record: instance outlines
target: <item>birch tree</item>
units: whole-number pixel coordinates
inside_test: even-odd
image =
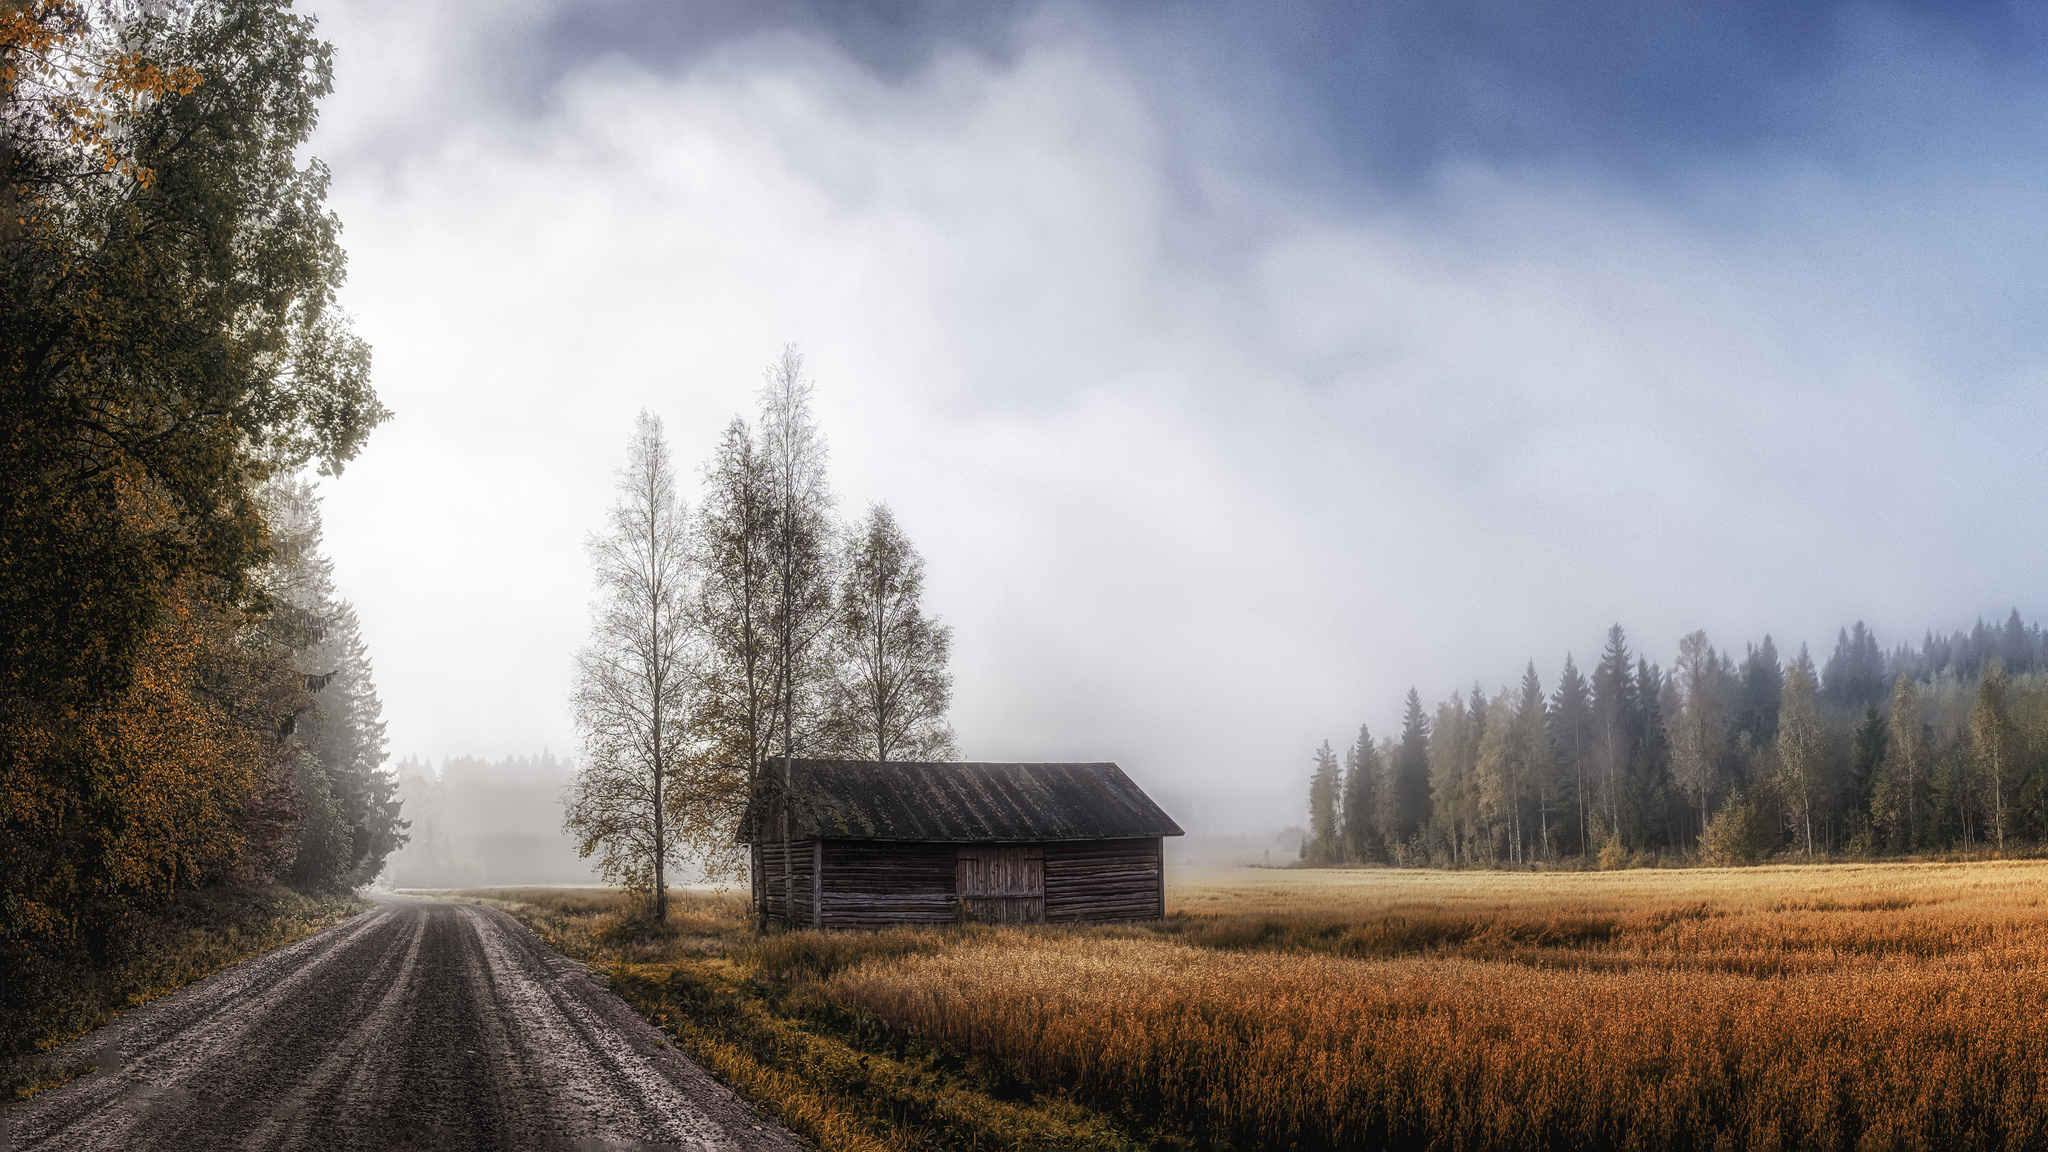
[[[760,394],[762,451],[770,483],[769,622],[774,654],[774,683],[780,732],[781,782],[785,796],[791,785],[791,762],[800,744],[814,741],[819,734],[820,699],[832,673],[829,633],[834,618],[830,542],[832,497],[825,478],[826,444],[811,415],[812,384],[803,377],[803,358],[792,344],[768,367]],[[793,887],[794,861],[791,854],[787,806],[782,806],[782,871],[785,894]],[[794,905],[785,902],[793,919]]]
[[[2018,733],[2010,718],[2006,698],[2007,680],[2000,661],[1990,661],[1980,682],[1977,699],[1971,711],[1969,725],[1971,748],[1979,768],[1979,778],[1988,795],[1996,847],[2002,851],[2007,815],[2007,793],[2012,790],[2017,757]]]
[[[877,760],[939,761],[957,755],[954,735],[946,720],[953,682],[948,669],[952,629],[925,615],[921,603],[925,564],[886,505],[875,505],[849,540],[838,597],[839,674],[834,691],[834,724],[840,746],[857,757]]]
[[[1516,701],[1504,690],[1494,697],[1487,708],[1488,722],[1482,726],[1472,770],[1475,788],[1475,826],[1486,829],[1486,843],[1490,846],[1504,833],[1508,842],[1507,860],[1511,863],[1520,863],[1518,814],[1524,751],[1514,719]]]
[[[1825,732],[1817,709],[1816,690],[1811,664],[1803,652],[1786,675],[1776,743],[1776,781],[1781,795],[1803,828],[1806,855],[1814,853],[1813,812],[1823,787],[1826,755]]]
[[[1439,705],[1428,746],[1428,767],[1433,821],[1441,829],[1452,851],[1452,863],[1464,863],[1467,837],[1474,828],[1477,814],[1475,772],[1485,713],[1485,698],[1476,689],[1471,710],[1458,692]]]
[[[577,656],[572,702],[584,760],[568,796],[565,828],[576,837],[582,857],[597,856],[604,877],[630,891],[651,892],[655,922],[667,918],[667,868],[689,840],[714,837],[716,826],[688,793],[691,594],[685,515],[659,419],[644,410],[637,419],[606,532],[586,540],[597,588],[590,642]]]
[[[1721,761],[1729,732],[1732,673],[1710,643],[1704,631],[1696,631],[1681,639],[1675,677],[1682,694],[1681,706],[1666,717],[1674,781],[1699,816],[1702,833],[1711,816],[1710,803],[1720,784]]]
[[[699,577],[695,599],[696,624],[705,652],[703,675],[694,698],[693,721],[705,740],[704,761],[732,774],[728,820],[736,823],[747,800],[760,796],[765,769],[773,745],[779,712],[773,616],[774,552],[773,485],[764,453],[746,421],[735,418],[724,431],[714,458],[705,469],[702,501],[691,530],[694,563]]]
[[[1917,685],[1909,675],[1899,674],[1894,685],[1884,767],[1874,792],[1873,815],[1890,834],[1891,848],[1896,851],[1911,851],[1919,834],[1918,798],[1926,786],[1927,754],[1921,701]]]

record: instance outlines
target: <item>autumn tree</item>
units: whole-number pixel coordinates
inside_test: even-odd
[[[743,419],[736,418],[726,427],[711,461],[705,466],[702,498],[692,531],[693,554],[698,577],[695,623],[706,650],[692,719],[706,742],[705,759],[736,777],[735,798],[742,802],[759,797],[780,714],[780,696],[773,622],[774,546],[773,488],[767,460],[755,435]],[[750,805],[727,814],[733,820],[750,811],[758,819],[760,806]]]
[[[1473,765],[1477,824],[1486,831],[1485,842],[1490,848],[1500,837],[1505,837],[1508,845],[1506,856],[1510,863],[1520,863],[1519,799],[1524,775],[1524,748],[1513,720],[1515,701],[1504,689],[1487,705],[1486,712],[1494,721],[1482,727]]]
[[[0,937],[27,941],[69,931],[92,903],[160,898],[172,888],[213,879],[266,879],[291,865],[301,803],[294,722],[310,708],[310,690],[291,665],[299,644],[291,621],[273,618],[260,576],[272,538],[257,497],[260,482],[316,462],[337,473],[386,414],[368,383],[368,351],[333,304],[345,267],[322,165],[300,153],[331,80],[331,51],[282,0],[225,0],[188,5],[15,4],[2,22],[7,225],[0,239],[0,418],[8,438],[0,467],[0,757]]]
[[[781,728],[776,752],[781,758],[780,786],[785,796],[791,786],[791,761],[801,747],[822,742],[823,698],[833,681],[833,654],[830,639],[834,613],[830,512],[834,500],[825,480],[826,445],[810,411],[814,387],[803,375],[803,358],[794,346],[787,346],[765,372],[760,397],[761,448],[769,483],[768,621],[773,654],[775,703]],[[793,890],[794,870],[787,806],[780,806],[782,857],[779,870],[785,893]],[[784,901],[793,919],[796,903]]]
[[[568,800],[565,827],[576,837],[582,857],[598,856],[601,873],[610,881],[651,896],[655,923],[667,918],[667,868],[687,842],[717,836],[718,826],[700,817],[718,808],[692,792],[690,773],[689,697],[693,684],[690,572],[685,512],[659,419],[644,411],[637,418],[606,531],[586,540],[597,590],[590,643],[578,654],[572,702],[584,754]]]
[[[203,592],[224,606],[239,606],[264,546],[255,482],[316,460],[337,471],[386,414],[368,385],[368,351],[332,303],[344,272],[336,219],[325,207],[326,169],[298,156],[331,83],[331,49],[278,0],[227,0],[137,13],[75,6],[75,47],[107,100],[89,108],[59,97],[46,115],[8,107],[22,222],[0,281],[0,330],[7,362],[0,397],[10,436],[0,473],[0,558],[10,577],[0,588],[1,691],[78,699],[118,692],[179,576],[204,576]],[[18,53],[15,65],[29,78],[46,62]]]
[[[1519,754],[1520,796],[1516,809],[1517,861],[1524,861],[1522,818],[1525,803],[1533,802],[1538,822],[1536,841],[1546,859],[1552,851],[1549,818],[1554,797],[1555,769],[1547,704],[1535,665],[1532,659],[1526,666],[1512,721],[1515,731],[1515,744]]]
[[[835,636],[839,666],[833,687],[832,720],[838,746],[857,759],[942,761],[957,755],[953,733],[946,720],[953,685],[948,668],[952,629],[925,615],[921,604],[925,564],[887,506],[876,504],[850,535],[841,568]]]

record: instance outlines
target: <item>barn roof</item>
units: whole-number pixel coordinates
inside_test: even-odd
[[[1182,835],[1182,831],[1115,763],[920,763],[801,759],[791,761],[792,834],[803,838],[957,842],[1082,840]],[[779,762],[769,775],[780,784]]]

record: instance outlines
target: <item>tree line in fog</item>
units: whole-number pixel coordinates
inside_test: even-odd
[[[1583,672],[1570,655],[1548,684],[1531,660],[1517,684],[1488,693],[1480,682],[1429,709],[1411,688],[1399,733],[1375,737],[1364,725],[1342,755],[1327,740],[1313,753],[1304,862],[1452,866],[1585,862],[1607,867],[1673,860],[1739,864],[1786,853],[1800,858],[2010,848],[2048,843],[2048,640],[2014,611],[2003,626],[1985,625],[1886,650],[1862,622],[1842,630],[1826,661],[1817,665],[1804,646],[1787,662],[1768,635],[1737,657],[1697,631],[1683,638],[1668,669],[1633,651],[1621,626],[1612,626],[1596,664]]]

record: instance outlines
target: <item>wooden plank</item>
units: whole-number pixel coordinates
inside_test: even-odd
[[[1136,921],[1157,918],[1161,906],[1162,858],[1157,838],[1128,838],[1119,840],[1066,842],[1046,845],[1046,919],[1052,923]]]
[[[864,928],[896,923],[947,923],[967,914],[997,922],[1115,922],[1154,919],[1163,914],[1163,840],[1151,837],[1038,844],[953,844],[918,842],[846,841],[802,842],[810,863],[791,894],[810,910],[809,922],[823,928]],[[771,915],[780,915],[784,885],[773,883]],[[764,845],[772,872],[780,845]]]
[[[961,845],[957,852],[957,890],[964,916],[992,923],[1043,923],[1045,914],[1045,875],[1043,846],[1032,844]]]
[[[915,842],[833,841],[824,842],[820,858],[819,926],[827,928],[869,928],[895,923],[941,924],[955,922],[959,916],[957,895],[957,854],[953,845]]]

